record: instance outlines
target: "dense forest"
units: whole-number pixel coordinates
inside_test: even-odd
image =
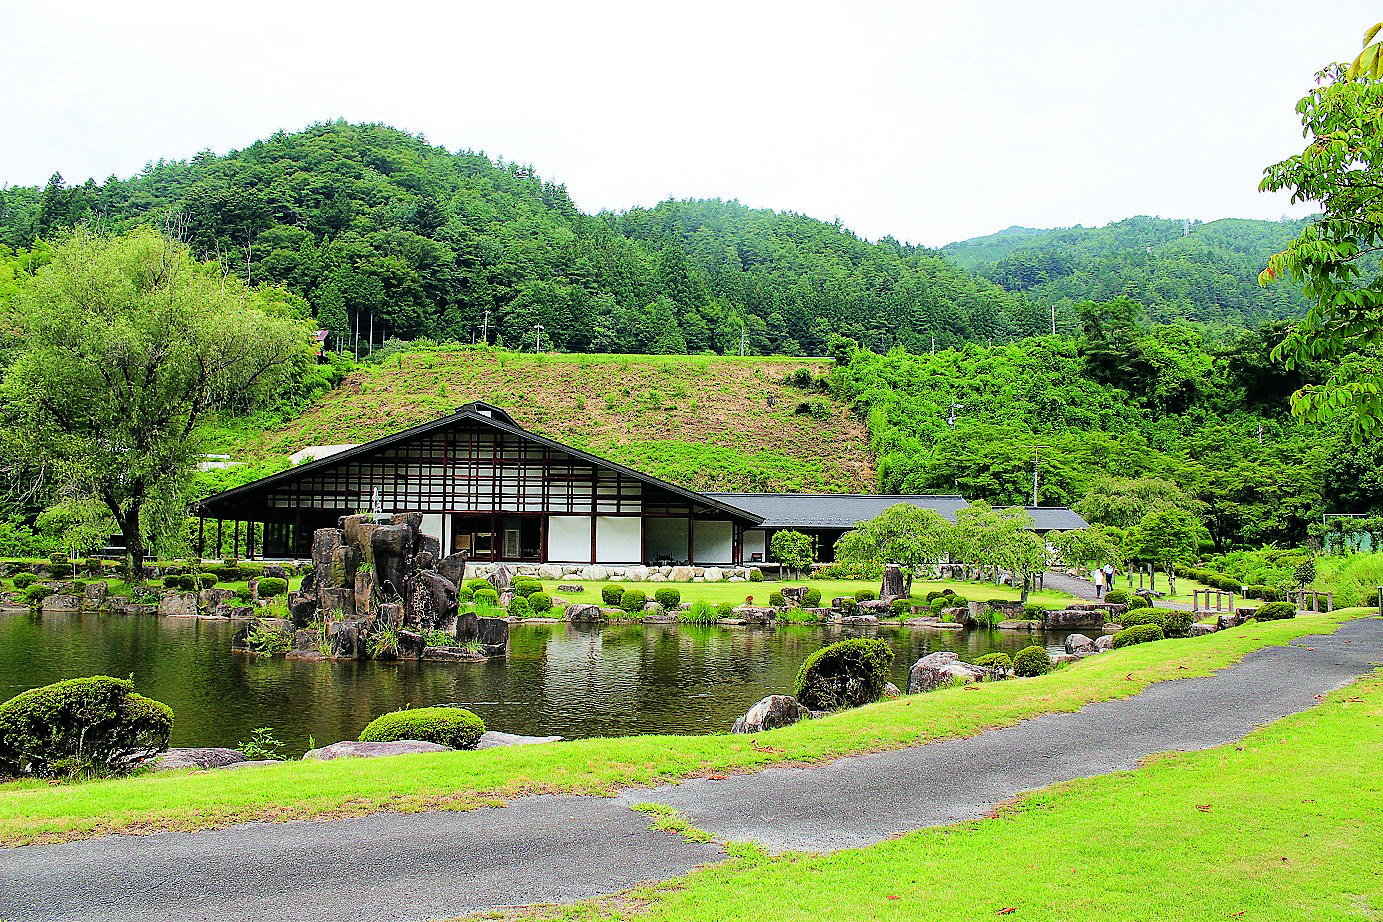
[[[1013,291],[1058,307],[1058,316],[1073,321],[1072,304],[1083,301],[1107,301],[1122,295],[1144,305],[1152,322],[1196,321],[1253,327],[1262,322],[1302,316],[1308,307],[1300,289],[1284,285],[1259,287],[1257,277],[1271,255],[1285,248],[1309,221],[1224,219],[1208,223],[1138,216],[1097,228],[1078,227],[1046,230],[1013,227],[993,235],[952,244],[940,250],[948,259]]]
[[[56,173],[45,187],[10,187],[0,192],[0,244],[21,255],[82,221],[118,231],[146,222],[170,231],[252,283],[278,284],[307,302],[338,345],[351,348],[359,337],[471,342],[480,334],[514,348],[533,348],[540,324],[546,347],[581,352],[823,354],[829,337],[839,332],[877,349],[900,346],[914,351],[970,343],[1006,342],[1050,330],[1049,298],[1060,301],[1057,319],[1061,332],[1078,331],[1079,321],[1069,301],[1125,294],[1146,302],[1153,320],[1188,318],[1242,325],[1300,313],[1301,299],[1284,285],[1263,291],[1254,280],[1266,257],[1297,231],[1294,224],[1216,221],[1181,239],[1181,223],[1135,219],[1102,230],[1007,234],[935,251],[886,238],[871,244],[838,225],[795,214],[749,209],[733,201],[668,201],[653,208],[586,216],[575,207],[562,184],[543,180],[530,166],[493,160],[480,151],[452,152],[386,126],[331,122],[293,134],[279,133],[239,151],[148,164],[139,176],[70,186]],[[1156,258],[1162,269],[1136,277],[1135,268]]]

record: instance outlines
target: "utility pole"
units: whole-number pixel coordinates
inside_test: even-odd
[[[950,405],[950,414],[947,421],[949,427],[954,428],[957,420],[956,411],[964,409],[964,405],[953,402]]]
[[[931,337],[931,354],[935,355],[936,348],[935,337],[933,334]]]
[[[544,328],[539,322],[535,326],[536,337],[535,346],[535,353],[541,353],[541,335]]]
[[[353,359],[358,362],[359,358],[358,353],[359,325],[359,317],[357,313],[354,317],[353,351]]]
[[[1039,451],[1050,446],[1042,445],[1034,445],[1033,496],[1032,507],[1038,508],[1038,489]]]
[[[739,353],[740,357],[744,357],[746,348],[746,327],[742,324],[741,338],[740,343],[740,351]]]
[[[373,348],[373,315],[371,311],[369,324],[368,347],[368,354],[372,354]]]
[[[1051,306],[1051,332],[1052,336],[1056,336],[1056,322],[1055,313],[1056,307],[1054,301]]]
[[[486,308],[483,315],[482,332],[482,344],[488,345],[488,325],[490,317],[490,310]]]
[[[1260,423],[1257,428],[1257,435],[1260,446],[1264,443],[1264,426]]]

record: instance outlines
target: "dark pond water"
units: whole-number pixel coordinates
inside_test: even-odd
[[[175,711],[174,746],[233,746],[257,727],[270,726],[292,755],[307,750],[310,736],[320,745],[355,737],[376,715],[402,707],[457,703],[477,711],[489,728],[514,733],[577,738],[652,733],[709,733],[726,731],[748,706],[767,694],[788,693],[802,661],[817,648],[842,637],[867,635],[885,638],[896,652],[894,683],[905,688],[908,667],[921,656],[937,650],[956,650],[966,659],[999,649],[1011,653],[1031,643],[1060,644],[1066,634],[1043,636],[994,631],[942,631],[892,627],[847,629],[789,624],[768,630],[677,625],[629,626],[514,625],[508,660],[477,664],[343,662],[302,662],[230,654],[232,625],[223,621],[78,614],[0,612],[0,702],[26,689],[68,678],[96,674],[133,677],[138,692],[168,703]]]

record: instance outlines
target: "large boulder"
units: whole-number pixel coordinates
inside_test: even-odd
[[[379,592],[385,598],[402,597],[406,592],[405,583],[413,551],[416,532],[407,524],[374,526],[369,536],[369,545]]]
[[[314,619],[318,608],[318,601],[316,597],[310,594],[299,591],[291,591],[287,597],[287,606],[290,618],[296,627],[304,627]]]
[[[1064,647],[1067,654],[1077,654],[1095,652],[1095,643],[1091,638],[1083,634],[1076,633],[1070,635],[1065,639]]]
[[[609,579],[610,575],[609,569],[603,566],[596,565],[592,565],[583,568],[580,573],[581,579],[587,581],[603,581]]]
[[[369,758],[418,753],[455,751],[449,747],[434,743],[414,740],[403,740],[390,742],[373,742],[343,741],[328,746],[310,750],[302,756],[304,761],[327,761],[342,758]]]
[[[510,631],[510,624],[506,618],[494,617],[477,618],[475,641],[482,645],[486,654],[492,656],[501,656],[506,652]]]
[[[734,609],[736,616],[751,624],[767,624],[776,620],[777,614],[776,610],[770,607],[742,605]]]
[[[405,623],[423,633],[431,632],[441,624],[450,622],[456,615],[458,607],[458,590],[454,585],[435,571],[424,570],[409,578],[407,584],[408,593],[405,599]]]
[[[345,570],[338,572],[333,570],[333,564],[337,559],[337,551],[344,546],[344,532],[336,528],[317,529],[313,536],[312,554],[314,582],[314,587],[340,587],[345,585]]]
[[[914,663],[909,672],[908,693],[913,694],[930,691],[957,683],[966,684],[983,681],[991,677],[990,671],[984,668],[960,661],[958,654],[952,651],[939,651],[923,657]]]
[[[502,599],[506,591],[511,590],[514,577],[514,570],[506,564],[497,564],[487,578]]]
[[[608,621],[608,617],[598,605],[581,603],[568,606],[565,615],[567,621],[575,623],[587,623]]]
[[[417,564],[419,569],[429,568],[442,558],[440,541],[437,537],[426,534],[418,534],[415,543],[415,558],[420,561],[424,558],[425,554],[431,561],[425,564],[421,562]]]
[[[805,596],[808,591],[809,587],[805,586],[789,586],[781,588],[780,592],[784,599],[785,603],[796,607],[800,607],[804,604]]]
[[[465,581],[464,577],[466,558],[464,554],[457,553],[441,558],[437,563],[435,568],[437,572],[455,586],[461,586]]]
[[[795,697],[783,695],[771,695],[760,700],[733,724],[732,733],[747,734],[770,730],[789,725],[812,717],[811,712],[799,703]]]
[[[1096,652],[1103,652],[1113,649],[1113,635],[1107,634],[1103,634],[1094,640],[1093,647]]]
[[[522,745],[529,745],[556,742],[563,740],[562,736],[529,736],[505,733],[498,731],[486,731],[481,737],[474,749],[483,749]]]
[[[1107,620],[1105,609],[1091,606],[1071,606],[1064,610],[1047,612],[1043,621],[1045,629],[1054,631],[1093,628],[1101,628]]]
[[[706,567],[703,572],[702,577],[705,582],[718,582],[723,580],[724,574],[720,568],[714,567]]]
[[[638,582],[647,581],[649,574],[649,568],[642,565],[636,565],[626,568],[625,573],[625,578],[631,582]]]
[[[543,564],[538,567],[536,571],[537,578],[541,580],[554,581],[562,579],[563,575],[563,568],[559,566],[550,564]]]
[[[158,606],[158,615],[165,617],[196,617],[199,613],[198,592],[165,592],[160,595]]]
[[[145,765],[154,772],[187,769],[197,769],[202,770],[222,768],[232,764],[248,761],[245,754],[235,749],[208,747],[210,748],[172,748],[146,761]]]
[[[695,572],[695,568],[688,566],[673,566],[668,575],[669,581],[676,582],[691,582],[694,578]]]
[[[92,611],[99,609],[105,604],[108,592],[108,584],[103,580],[90,583],[85,588],[82,599],[82,608]]]
[[[368,647],[365,634],[366,622],[362,619],[348,619],[337,621],[328,621],[327,626],[327,655],[335,659],[367,658],[368,654]]]
[[[212,588],[200,591],[200,604],[207,615],[218,617],[224,617],[228,616],[230,608],[236,604],[237,595],[233,590]],[[315,608],[316,601],[314,597],[313,602]],[[293,596],[290,592],[290,601]]]

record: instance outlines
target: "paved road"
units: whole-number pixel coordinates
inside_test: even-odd
[[[1313,705],[1317,695],[1336,689],[1383,662],[1383,620],[1353,620],[1335,634],[1261,651],[1212,677],[1162,683],[1133,698],[1034,720],[969,739],[846,759],[810,768],[779,768],[720,781],[696,781],[609,798],[535,797],[471,813],[383,814],[354,820],[245,825],[218,831],[110,837],[79,843],[0,850],[0,918],[10,922],[74,920],[384,920],[421,920],[531,902],[570,902],[625,888],[638,881],[671,878],[719,856],[718,849],[646,830],[647,818],[628,809],[630,802],[651,801],[678,806],[699,826],[729,840],[754,839],[772,848],[826,850],[868,844],[909,830],[982,816],[1004,799],[1054,782],[1132,767],[1143,756],[1160,751],[1209,747],[1240,738],[1254,727]]]

